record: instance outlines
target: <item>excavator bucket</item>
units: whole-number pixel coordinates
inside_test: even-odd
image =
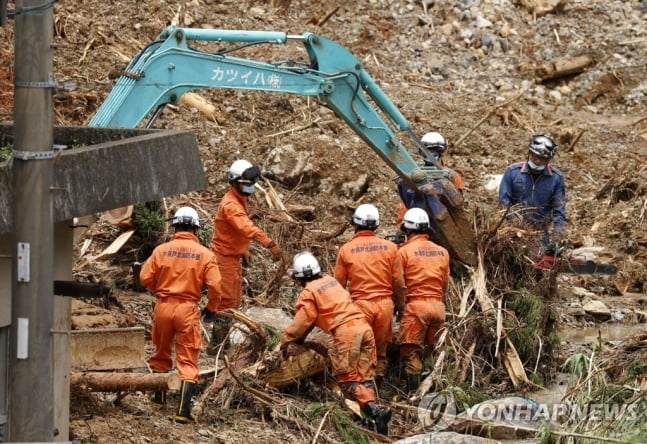
[[[452,182],[446,179],[439,179],[426,186],[421,187],[421,191],[429,196],[427,211],[436,225],[435,236],[439,244],[448,249],[451,255],[465,264],[472,266],[476,265],[477,261],[475,236],[472,225],[463,208],[464,200],[462,194],[457,190]]]
[[[448,217],[441,221],[436,219],[436,223],[440,226],[442,233],[449,251],[459,260],[470,266],[476,266],[477,260],[474,234],[470,222],[462,208],[456,208],[448,207]]]

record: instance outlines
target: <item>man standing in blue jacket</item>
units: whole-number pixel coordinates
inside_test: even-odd
[[[499,203],[505,208],[510,208],[509,218],[518,218],[542,231],[542,245],[545,249],[553,246],[561,240],[563,228],[566,222],[565,205],[566,201],[564,176],[557,168],[548,165],[549,161],[554,157],[557,151],[557,146],[551,137],[544,135],[533,135],[530,142],[527,161],[513,164],[506,169],[499,188]]]

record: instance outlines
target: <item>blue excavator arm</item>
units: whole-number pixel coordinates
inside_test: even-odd
[[[132,60],[120,77],[105,101],[90,121],[89,126],[134,128],[148,118],[149,126],[166,104],[177,103],[184,93],[200,89],[221,88],[290,93],[306,96],[315,96],[327,104],[350,127],[404,180],[414,188],[437,199],[440,204],[438,214],[432,214],[444,235],[446,245],[462,262],[474,263],[474,236],[470,224],[464,216],[462,197],[449,179],[454,172],[438,165],[431,167],[420,167],[410,153],[419,152],[432,159],[403,115],[364,69],[361,61],[344,47],[321,36],[310,33],[291,35],[282,32],[202,29],[193,29],[170,26]],[[199,51],[188,46],[190,41],[206,41],[239,43],[245,46],[255,44],[285,44],[294,40],[303,44],[309,58],[307,62],[284,61],[271,63],[229,56],[231,51],[212,53]],[[406,135],[409,141],[409,147],[398,137],[398,133]]]

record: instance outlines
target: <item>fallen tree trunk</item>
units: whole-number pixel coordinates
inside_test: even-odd
[[[325,370],[327,363],[326,358],[314,350],[309,349],[295,356],[291,356],[282,362],[281,366],[264,375],[264,380],[269,387],[280,388],[299,382],[301,379],[321,373]]]
[[[145,391],[168,390],[179,390],[181,383],[179,376],[175,373],[115,373],[93,372],[87,372],[83,373],[72,373],[70,379],[70,384],[73,386],[81,387],[100,392],[124,392]]]

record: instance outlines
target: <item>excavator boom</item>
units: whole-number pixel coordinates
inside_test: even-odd
[[[462,200],[447,178],[452,171],[439,167],[420,167],[409,152],[420,152],[431,157],[410,127],[406,119],[366,71],[359,59],[342,46],[323,37],[310,33],[291,35],[282,32],[193,29],[169,26],[131,61],[107,98],[90,122],[89,126],[108,127],[135,127],[149,117],[148,127],[166,104],[177,103],[184,93],[207,88],[222,88],[289,93],[317,97],[328,105],[352,129],[401,177],[414,188],[438,198],[441,212],[432,215],[439,226],[448,249],[461,261],[472,265],[475,261],[474,235],[462,207]],[[302,42],[309,58],[307,62],[284,61],[272,63],[234,57],[227,51],[212,53],[199,51],[188,46],[190,41],[205,41],[239,43],[245,46],[256,44],[282,45],[292,41]],[[410,142],[407,147],[396,133],[405,134]]]

